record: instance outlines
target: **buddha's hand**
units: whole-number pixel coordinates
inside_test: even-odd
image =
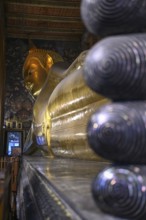
[[[33,123],[34,134],[36,139],[37,144],[43,146],[41,145],[46,145],[47,143],[45,136],[43,132],[43,124],[41,123],[39,124]]]
[[[42,136],[36,136],[36,140],[37,144],[43,146],[41,145],[46,145],[47,144],[46,139],[44,135],[40,135]]]

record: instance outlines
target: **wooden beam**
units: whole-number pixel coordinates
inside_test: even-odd
[[[8,15],[7,20],[7,27],[16,27],[26,29],[27,27],[40,29],[54,29],[52,28],[67,29],[69,31],[70,29],[81,30],[79,29],[83,30],[84,27],[82,22],[77,21],[73,20],[73,21],[68,20],[68,21],[62,19],[50,20],[49,18],[47,19],[25,17],[26,18],[20,17],[13,17],[15,16],[9,17]]]
[[[80,7],[75,5],[71,7],[72,6],[67,7],[69,6],[64,7],[56,5],[57,6],[52,5],[48,5],[32,4],[13,3],[6,3],[6,5],[5,5],[7,13],[15,13],[15,14],[19,13],[20,14],[21,12],[22,17],[26,15],[51,16],[57,16],[61,17],[62,15],[65,17],[80,17]]]
[[[81,0],[62,0],[64,1],[56,0],[6,0],[6,3],[19,3],[32,4],[47,5],[52,5],[56,6],[54,5],[61,6],[75,6],[75,5],[79,6],[81,2]]]
[[[67,41],[80,41],[81,39],[82,34],[78,32],[74,33],[70,32],[45,32],[41,33],[43,32],[30,31],[32,30],[28,31],[29,30],[25,31],[21,31],[17,29],[7,29],[7,37],[12,38],[17,38],[28,39],[28,37],[31,39],[37,39],[46,40]]]

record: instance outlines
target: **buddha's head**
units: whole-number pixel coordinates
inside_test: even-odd
[[[35,97],[39,94],[47,78],[48,73],[52,65],[57,62],[62,61],[63,61],[62,57],[60,55],[53,51],[49,51],[40,49],[31,49],[29,52],[28,56],[26,58],[23,68],[23,72],[24,82],[25,86],[30,93]]]

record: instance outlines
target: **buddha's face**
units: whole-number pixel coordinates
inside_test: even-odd
[[[30,93],[35,97],[39,94],[46,80],[47,76],[47,70],[41,65],[40,61],[36,58],[32,58],[26,63],[25,68],[25,70],[23,70],[24,78],[24,82],[25,86]]]

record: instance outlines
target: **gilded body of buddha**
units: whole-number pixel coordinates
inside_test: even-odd
[[[86,135],[86,129],[88,121],[93,112],[100,106],[110,101],[95,93],[85,84],[82,73],[84,61],[88,51],[82,52],[68,68],[64,67],[64,61],[60,55],[52,51],[48,51],[37,49],[35,49],[30,51],[23,68],[23,73],[25,85],[33,97],[35,97],[35,102],[33,110],[33,119],[31,133],[28,137],[25,147],[28,149],[33,144],[33,140],[36,140],[36,145],[43,148],[44,145],[47,145],[49,150],[49,154],[54,156],[74,158],[85,159],[99,159],[89,147]]]

